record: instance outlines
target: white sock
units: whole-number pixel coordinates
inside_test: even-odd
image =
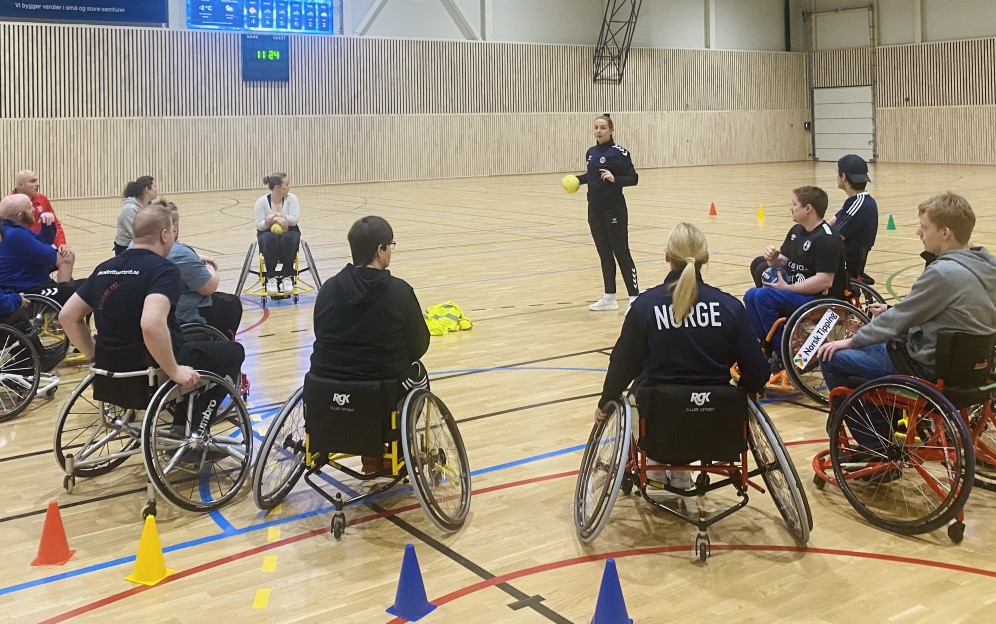
[[[605,300],[610,301],[615,301],[616,299],[616,294],[612,293],[613,294],[605,293],[602,298]]]

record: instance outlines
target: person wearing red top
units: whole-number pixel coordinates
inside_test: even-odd
[[[42,224],[48,222],[48,218],[42,219],[42,214],[49,213],[56,229],[55,239],[54,243],[60,253],[64,253],[68,248],[66,238],[62,226],[55,213],[47,197],[39,192],[40,186],[38,174],[30,170],[22,170],[15,175],[15,187],[11,194],[20,193],[31,199],[34,215],[34,223],[29,229],[36,234],[40,233]]]

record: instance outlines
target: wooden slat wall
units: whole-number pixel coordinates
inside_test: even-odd
[[[0,71],[6,88],[0,89],[0,119],[6,144],[0,155],[0,173],[26,167],[38,168],[52,197],[115,195],[126,180],[151,172],[171,191],[212,190],[256,186],[261,173],[277,167],[293,173],[297,184],[555,171],[577,167],[593,113],[633,111],[618,135],[636,151],[642,166],[806,159],[806,135],[799,129],[806,107],[804,55],[772,52],[632,49],[623,85],[594,84],[591,79],[592,47],[581,46],[324,37],[291,37],[292,75],[289,85],[241,83],[239,35],[230,33],[0,23]],[[710,125],[724,129],[722,138],[707,135]]]
[[[971,106],[996,104],[996,38],[912,45],[880,47],[878,52],[879,77],[875,99],[882,108],[929,106]]]
[[[814,52],[813,65],[813,88],[822,88],[872,85],[872,73],[871,69],[872,55],[872,48],[855,48],[820,50]]]

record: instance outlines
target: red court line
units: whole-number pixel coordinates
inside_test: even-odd
[[[687,551],[688,546],[670,546],[626,550],[582,556],[543,564],[501,575],[464,587],[429,602],[438,607],[481,590],[524,577],[576,565],[609,559]],[[909,557],[837,549],[768,545],[724,545],[720,544],[711,546],[711,550],[786,552],[797,552],[862,558],[917,565],[996,578],[996,571]],[[399,617],[389,620],[387,624],[401,624],[409,620]]]
[[[270,314],[269,308],[262,306],[262,315],[260,319],[256,322],[247,327],[236,332],[236,335],[239,335],[254,329],[262,325],[268,318]]]
[[[124,591],[108,596],[42,621],[40,624],[53,624],[66,621],[77,616],[82,615],[138,594],[170,583],[216,567],[293,543],[328,533],[329,529],[324,527],[259,546],[198,565],[175,573],[154,586],[136,586]],[[564,477],[575,475],[578,471],[569,471],[560,473],[525,479],[474,490],[473,494],[482,494]],[[376,513],[347,522],[347,526],[354,526],[382,518],[392,516],[419,508],[419,504],[415,503],[380,513]]]

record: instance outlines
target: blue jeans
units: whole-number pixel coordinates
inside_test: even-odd
[[[829,361],[825,360],[820,362],[821,370],[828,389],[845,386],[849,377],[856,377],[867,380],[876,379],[898,373],[888,354],[885,343],[864,347],[837,351]],[[845,421],[853,437],[863,448],[880,449],[884,441],[892,439],[892,422],[882,410],[870,405],[864,405],[862,410],[845,414]]]
[[[758,340],[764,345],[768,332],[777,319],[785,316],[784,311],[789,309],[794,310],[815,299],[815,295],[804,295],[768,287],[750,288],[744,295],[744,303],[750,324]],[[773,335],[771,343],[776,353],[779,352],[782,334],[782,326]]]

